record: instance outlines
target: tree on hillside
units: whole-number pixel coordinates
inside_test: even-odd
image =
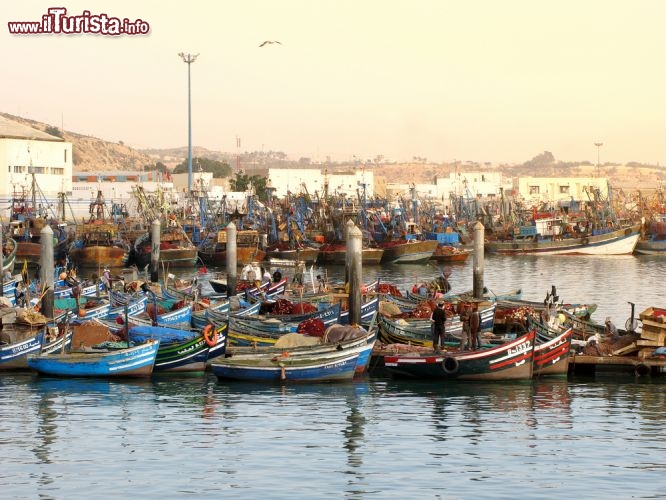
[[[538,169],[553,166],[556,162],[555,158],[551,152],[545,151],[543,153],[536,156],[533,159],[526,162],[522,165],[529,167]]]
[[[192,172],[198,172],[200,167],[203,172],[212,172],[214,178],[224,178],[232,176],[232,170],[229,164],[224,162],[207,158],[194,157],[192,160]],[[176,166],[173,171],[174,174],[179,173],[188,173],[188,162],[186,158],[185,160]]]
[[[152,169],[162,173],[167,173],[169,172],[168,168],[165,164],[160,161],[158,161],[154,166],[146,165],[146,170]]]
[[[255,193],[260,201],[267,201],[266,194],[266,190],[267,178],[256,175],[249,176],[241,172],[237,172],[234,178],[229,180],[230,191],[241,192],[245,191],[252,185]]]
[[[48,125],[47,125],[44,131],[48,134],[62,138],[63,138],[63,135],[59,128],[54,126]]]

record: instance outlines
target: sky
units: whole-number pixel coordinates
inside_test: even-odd
[[[177,54],[200,54],[191,67],[192,145],[235,153],[239,137],[242,151],[282,151],[294,160],[305,156],[315,161],[383,158],[403,162],[419,156],[433,162],[463,162],[522,163],[547,150],[562,161],[636,162],[666,165],[666,38],[662,33],[666,15],[666,1],[656,0],[260,0],[174,1],[170,0],[58,1],[5,2],[0,29],[3,58],[0,111],[44,122],[72,131],[141,148],[166,148],[188,146],[188,66]],[[8,22],[41,20],[51,7],[66,7],[68,16],[88,12],[149,23],[147,35],[56,34],[10,35]],[[265,39],[281,42],[258,47]]]

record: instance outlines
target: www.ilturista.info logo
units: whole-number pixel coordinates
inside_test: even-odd
[[[85,9],[81,15],[67,16],[67,9],[63,7],[53,7],[48,9],[48,13],[43,15],[41,21],[20,21],[8,22],[9,33],[21,35],[40,34],[95,34],[112,36],[127,35],[147,35],[151,29],[149,23],[140,19],[132,21],[126,18],[122,19],[110,16],[104,13],[98,14],[92,14]]]

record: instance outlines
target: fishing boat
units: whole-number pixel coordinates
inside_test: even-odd
[[[495,347],[473,351],[466,351],[435,353],[409,353],[398,355],[384,355],[384,365],[386,370],[395,377],[401,377],[438,380],[444,379],[461,380],[493,381],[514,380],[528,380],[532,377],[535,335],[535,331],[530,331],[519,337]]]
[[[136,326],[129,329],[129,339],[134,342],[144,342],[150,339],[158,339],[160,343],[155,362],[154,372],[201,372],[205,370],[207,361],[219,355],[223,355],[226,347],[226,327],[222,325],[213,331],[212,324],[200,330],[186,330],[164,327],[142,326]],[[211,349],[215,349],[214,355],[210,354]]]
[[[202,261],[207,265],[214,266],[226,266],[226,259],[227,231],[224,229],[215,232],[208,233],[198,247],[198,255]],[[259,262],[264,260],[266,256],[266,252],[260,247],[260,235],[258,231],[254,230],[238,230],[236,234],[236,257],[238,265],[245,265],[254,262]]]
[[[152,374],[159,346],[159,340],[150,340],[143,344],[127,348],[127,342],[114,343],[110,347],[62,353],[41,354],[29,355],[27,361],[29,367],[40,374],[67,377],[146,377]]]
[[[540,233],[539,225],[548,221],[544,219],[539,219],[530,231],[522,233],[509,240],[497,241],[489,241],[485,243],[485,248],[488,252],[511,255],[516,254],[555,255],[613,255],[632,254],[637,244],[640,236],[641,224],[637,224],[627,227],[612,229],[595,230],[588,234],[579,234],[574,236],[564,237],[559,234],[543,236],[547,229],[543,229]]]
[[[467,249],[450,245],[446,245],[438,244],[431,258],[431,259],[440,263],[464,263],[473,252],[471,249]]]
[[[573,330],[569,328],[562,332],[556,332],[552,338],[548,338],[544,341],[539,341],[540,336],[534,348],[533,369],[533,374],[535,377],[546,376],[567,375],[570,355]]]
[[[69,329],[60,333],[57,326],[49,325],[27,331],[15,331],[11,333],[5,333],[5,339],[0,342],[0,371],[11,370],[19,370],[28,368],[27,356],[33,354],[58,352],[64,349],[68,349],[71,344],[72,336],[72,331]]]
[[[20,193],[15,190],[11,198],[10,217],[8,226],[9,236],[16,240],[17,244],[16,258],[21,262],[26,262],[30,265],[38,265],[41,258],[41,231],[47,224],[52,228],[54,243],[53,247],[54,259],[57,262],[65,258],[69,242],[66,230],[66,224],[59,224],[54,218],[48,219],[47,203],[37,205],[37,192],[41,192],[37,185],[34,172],[32,174],[32,185],[29,193],[24,187]]]
[[[69,259],[80,268],[87,268],[102,269],[108,267],[123,267],[127,264],[130,251],[129,244],[120,237],[117,224],[98,220],[91,222],[77,225],[75,240],[70,244],[68,252]]]
[[[278,259],[286,261],[302,261],[306,264],[314,264],[317,260],[319,255],[320,249],[313,246],[304,245],[300,243],[280,242],[269,246],[266,249],[266,258],[271,259]]]
[[[426,262],[431,259],[437,247],[438,243],[433,240],[425,240],[401,238],[401,239],[392,240],[378,243],[378,247],[384,250],[381,261],[383,263],[408,263],[413,264]]]
[[[359,351],[360,355],[355,370],[356,375],[361,375],[367,371],[371,353],[377,338],[377,327],[374,323],[367,330],[359,326],[339,325],[333,325],[327,329],[322,337],[315,337],[294,333],[286,333],[280,337],[276,343],[272,346],[231,347],[227,352],[227,357],[234,357],[255,358],[259,356],[282,356],[286,352],[290,357],[307,356],[336,356],[342,352]]]
[[[389,344],[403,344],[428,347],[432,347],[432,332],[430,319],[394,319],[382,314],[378,314],[377,319],[380,330],[379,336],[382,341]],[[493,331],[496,303],[479,303],[480,322],[479,333]],[[446,322],[446,336],[445,341],[459,344],[463,331],[463,325],[458,314],[448,318]]]
[[[163,225],[160,232],[159,255],[158,263],[165,266],[172,267],[191,267],[195,265],[197,261],[197,248],[189,239],[183,230],[181,226]],[[148,231],[136,239],[133,248],[132,259],[135,264],[141,269],[150,264],[151,260],[152,244],[152,231]]]
[[[347,248],[345,243],[325,243],[319,248],[318,263],[322,264],[343,265],[346,263],[347,255]],[[361,253],[362,265],[377,265],[381,262],[384,251],[382,248],[367,246],[362,246]]]

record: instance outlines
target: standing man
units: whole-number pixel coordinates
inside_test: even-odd
[[[459,313],[459,317],[462,324],[462,332],[460,344],[460,350],[464,350],[470,347],[471,343],[470,328],[470,322],[471,312],[470,305],[465,302],[460,302],[458,306]]]
[[[470,329],[470,333],[471,349],[474,350],[480,349],[481,343],[479,336],[480,326],[481,321],[480,318],[480,314],[478,310],[478,303],[474,301],[469,321]]]
[[[445,328],[446,314],[443,302],[439,302],[431,315],[432,331],[432,337],[433,347],[435,352],[441,352],[441,341],[443,341],[445,334]]]

